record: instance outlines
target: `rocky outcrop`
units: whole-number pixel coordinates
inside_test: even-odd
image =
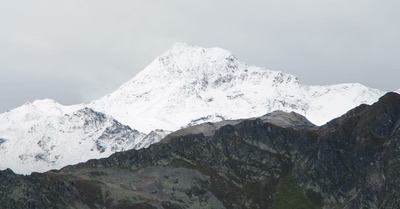
[[[90,161],[41,174],[36,172],[29,176],[16,175],[10,170],[0,172],[0,206],[6,208],[189,208],[308,208],[322,208],[326,209],[345,208],[398,208],[400,204],[400,158],[399,151],[400,129],[400,94],[388,93],[372,106],[362,105],[321,127],[314,126],[303,117],[294,113],[275,112],[259,118],[203,124],[184,129],[169,135],[160,142],[145,149],[115,153],[108,158]]]

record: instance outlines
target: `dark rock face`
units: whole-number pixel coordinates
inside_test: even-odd
[[[6,139],[2,138],[0,138],[0,145],[6,141]]]
[[[170,209],[193,208],[266,208],[278,209],[283,208],[314,209],[359,208],[400,208],[400,94],[388,93],[372,106],[362,105],[321,127],[317,127],[310,123],[303,117],[294,113],[277,112],[259,118],[235,121],[225,121],[214,124],[203,124],[179,131],[170,135],[160,142],[145,149],[117,153],[105,159],[88,161],[88,162],[41,174],[35,173],[29,176],[16,175],[10,170],[0,171],[0,208],[161,208]]]

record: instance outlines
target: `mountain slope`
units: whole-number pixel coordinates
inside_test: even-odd
[[[256,117],[275,110],[292,111],[305,115],[311,122],[320,125],[333,118],[362,103],[369,104],[376,101],[383,92],[357,84],[343,84],[327,86],[308,86],[300,84],[295,76],[242,63],[228,51],[218,48],[204,48],[183,44],[176,44],[173,48],[157,58],[139,74],[109,95],[85,105],[63,106],[51,100],[39,100],[4,113],[0,115],[0,160],[0,169],[10,168],[20,173],[29,173],[33,171],[43,171],[94,158],[106,157],[115,152],[133,148],[138,149],[159,141],[171,131],[205,122],[214,122],[223,120]],[[107,133],[110,129],[114,132]]]
[[[143,132],[148,132],[157,128],[174,131],[187,126],[201,123],[260,116],[273,110],[294,111],[306,116],[311,122],[321,125],[330,120],[343,114],[350,109],[362,103],[370,104],[376,101],[384,92],[357,84],[344,84],[325,86],[309,86],[300,84],[297,78],[292,75],[259,67],[248,65],[240,61],[228,51],[218,48],[204,48],[183,44],[176,44],[173,48],[157,58],[139,74],[112,93],[98,100],[92,102],[88,106],[96,110],[111,115],[119,121]]]
[[[122,151],[130,149],[138,149],[149,145],[147,141],[157,142],[166,133],[154,133],[148,136],[120,123],[110,117],[79,105],[67,107],[59,104],[51,100],[39,100],[32,103],[28,103],[18,108],[0,115],[0,131],[1,135],[0,150],[0,169],[10,168],[19,173],[30,173],[34,171],[42,172],[95,158],[106,157],[117,151]]]
[[[293,113],[275,112],[258,118],[202,124],[178,131],[160,142],[145,149],[128,151],[114,154],[106,159],[94,160],[42,174],[35,173],[30,176],[22,176],[14,174],[9,170],[0,172],[0,203],[7,208],[161,208],[169,209],[194,208],[269,208],[276,209],[285,208],[302,209],[341,208],[345,209],[358,208],[388,209],[395,208],[399,205],[400,158],[398,146],[400,138],[400,94],[388,93],[372,106],[362,105],[321,127],[316,127],[299,114]]]

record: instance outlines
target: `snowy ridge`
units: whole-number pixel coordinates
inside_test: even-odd
[[[343,114],[350,109],[362,103],[370,104],[376,101],[384,92],[357,84],[342,84],[326,86],[309,86],[300,84],[297,77],[277,71],[272,71],[264,68],[248,65],[238,60],[233,54],[226,50],[218,48],[205,48],[184,44],[176,44],[173,48],[157,58],[139,74],[112,93],[98,100],[92,102],[88,106],[96,110],[111,115],[119,121],[144,132],[149,132],[157,128],[174,131],[186,126],[198,124],[204,122],[214,122],[226,119],[235,119],[260,116],[275,110],[293,111],[306,116],[313,123],[320,125]]]
[[[150,145],[147,141],[158,142],[166,133],[161,132],[148,136],[118,122],[111,117],[88,108],[78,109],[82,106],[65,107],[51,100],[43,100],[25,104],[21,107],[0,115],[0,121],[2,121],[0,128],[0,170],[10,168],[14,170],[14,172],[28,174],[34,171],[41,172],[53,169],[57,169],[67,165],[74,164],[96,158],[107,157],[115,152],[146,147]]]
[[[312,122],[319,125],[343,114],[350,109],[362,103],[370,104],[376,101],[384,92],[366,87],[360,84],[342,84],[326,86],[312,86],[302,85],[295,76],[246,64],[240,61],[228,51],[220,48],[205,48],[184,44],[176,44],[173,48],[157,58],[139,74],[115,91],[86,105],[63,106],[52,100],[38,100],[7,112],[0,114],[0,169],[10,168],[19,173],[41,172],[96,158],[106,157],[115,152],[131,149],[141,149],[159,141],[171,131],[205,122],[217,122],[223,120],[256,117],[278,110],[289,112],[293,111],[305,116]]]

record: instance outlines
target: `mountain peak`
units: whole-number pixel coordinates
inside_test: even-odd
[[[204,48],[188,44],[177,43],[172,48],[156,59],[141,72],[114,92],[86,105],[65,106],[48,99],[34,101],[0,115],[0,149],[8,149],[13,153],[7,161],[13,162],[19,159],[23,163],[27,163],[29,159],[52,166],[53,162],[61,162],[62,156],[67,156],[71,153],[86,153],[84,157],[95,157],[117,150],[111,147],[126,147],[122,139],[133,139],[132,135],[140,132],[151,133],[147,137],[140,133],[134,141],[125,141],[138,148],[144,147],[161,139],[168,131],[153,131],[157,129],[172,131],[206,122],[215,122],[261,116],[276,110],[288,112],[294,111],[305,116],[314,124],[320,125],[362,103],[372,104],[384,93],[358,84],[345,84],[325,86],[309,86],[300,84],[295,76],[261,67],[251,66],[240,61],[229,51],[219,48]],[[263,118],[279,126],[301,127],[312,126],[306,119],[294,113],[275,112]],[[72,149],[62,149],[64,144],[73,143]],[[105,150],[104,139],[108,142],[112,149]],[[197,128],[210,130],[206,124]],[[58,149],[52,148],[53,144],[57,145]],[[43,159],[54,159],[50,161],[43,161]],[[41,155],[47,153],[50,157]],[[23,153],[20,158],[18,153]],[[5,151],[0,153],[6,155]],[[113,119],[121,123],[116,123]]]
[[[174,43],[172,46],[167,52],[169,51],[173,52],[186,51],[199,49],[201,50],[205,48],[201,47],[192,44],[181,42],[177,42],[178,43]]]
[[[172,48],[157,58],[149,67],[144,70],[145,72],[153,68],[165,71],[171,73],[175,76],[178,74],[189,78],[193,76],[197,77],[201,74],[216,74],[229,73],[233,70],[238,69],[239,61],[231,52],[224,49],[215,47],[213,48],[204,48],[193,45],[182,43],[176,43]]]
[[[44,99],[34,100],[31,104],[35,105],[48,104],[53,104],[60,105],[59,103],[52,99],[49,99],[48,98]]]
[[[157,58],[141,72],[114,92],[87,105],[97,111],[111,115],[119,121],[146,133],[158,128],[173,131],[189,125],[193,125],[205,122],[215,122],[225,119],[238,119],[248,117],[257,117],[276,110],[282,110],[288,112],[294,111],[304,115],[314,124],[321,125],[333,118],[362,103],[372,104],[383,94],[382,92],[355,84],[351,85],[347,84],[326,86],[308,86],[300,84],[296,76],[278,71],[273,71],[266,68],[249,65],[240,61],[229,51],[219,48],[205,48],[183,43],[176,43],[172,48]],[[337,105],[337,99],[343,102]]]
[[[59,116],[70,113],[77,110],[84,106],[81,104],[75,105],[65,106],[51,99],[44,99],[40,100],[36,100],[32,102],[28,102],[21,106],[17,108],[8,111],[0,115],[0,120],[13,121],[16,123],[23,121],[35,121],[40,118],[44,118],[48,116]],[[1,125],[0,128],[1,131]]]
[[[173,45],[170,49],[161,56],[162,57],[170,55],[174,55],[183,54],[188,56],[192,55],[193,56],[199,56],[206,55],[210,57],[211,58],[225,58],[230,56],[233,54],[229,51],[218,47],[205,48],[191,44],[178,42]]]

